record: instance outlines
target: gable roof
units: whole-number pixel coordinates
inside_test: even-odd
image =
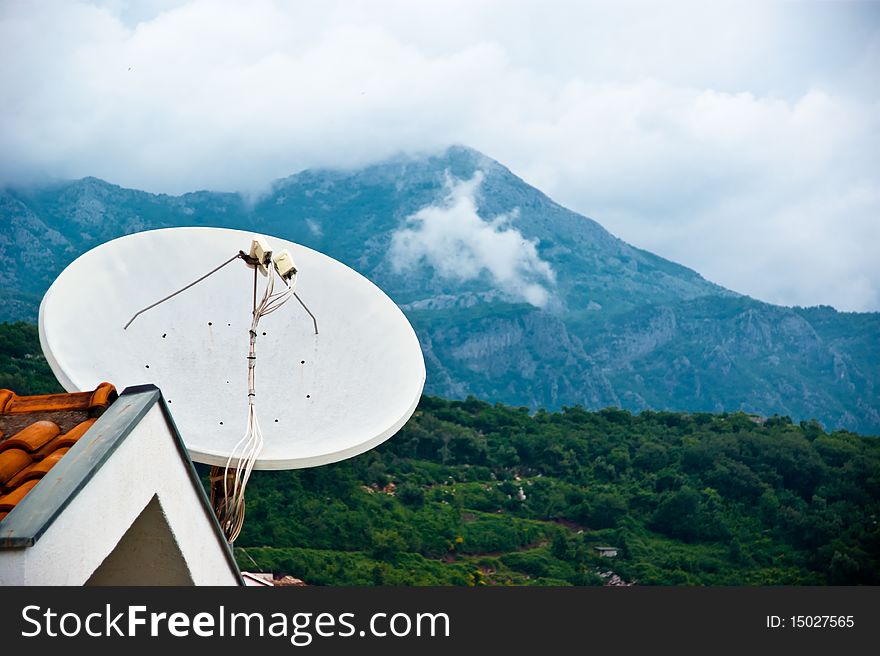
[[[83,505],[77,498],[91,498],[89,483],[103,472],[106,463],[118,464],[112,457],[132,434],[138,434],[140,424],[148,415],[154,418],[151,425],[165,425],[161,430],[171,438],[169,455],[175,453],[173,460],[184,466],[177,470],[187,472],[176,477],[184,487],[193,489],[195,500],[201,511],[193,515],[207,518],[205,537],[212,534],[222,554],[215,551],[241,586],[243,582],[229,545],[224,537],[182,440],[158,388],[151,384],[127,388],[114,402],[115,389],[100,386],[93,392],[37,397],[18,397],[11,393],[0,396],[1,408],[13,411],[0,415],[2,419],[15,415],[20,419],[27,415],[24,427],[0,443],[11,442],[0,454],[0,465],[6,460],[10,469],[20,468],[7,481],[16,485],[9,494],[20,494],[0,523],[0,551],[34,547],[72,503]],[[57,456],[39,479],[24,480],[24,470],[64,448],[69,450]],[[101,413],[98,418],[86,416],[79,421],[77,417],[63,414],[72,412]],[[22,467],[13,458],[26,456],[33,459]],[[56,448],[36,460],[42,449],[52,443]],[[158,475],[154,484],[162,488],[167,472]],[[131,484],[145,479],[139,473],[132,471]],[[71,446],[61,446],[65,438],[76,437]],[[101,492],[101,504],[108,500],[106,493]],[[56,413],[48,420],[43,413]],[[139,439],[142,444],[145,435],[141,430]]]
[[[0,523],[25,497],[93,425],[97,419],[117,397],[115,386],[102,382],[94,391],[76,393],[20,396],[7,389],[0,390]]]

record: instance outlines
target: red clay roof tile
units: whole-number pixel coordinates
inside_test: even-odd
[[[50,441],[33,454],[36,460],[40,460],[60,448],[71,447],[95,423],[96,419],[92,418],[79,423],[68,432],[57,436]]]
[[[6,389],[2,389],[0,392],[0,414],[4,414],[6,412],[6,408],[12,400],[16,395],[10,390]]]
[[[6,432],[12,434],[7,437],[0,431],[0,522],[39,481],[95,423],[96,419],[117,396],[115,387],[103,382],[93,391],[33,396],[19,396],[9,390],[0,390],[0,419]]]
[[[42,478],[61,458],[70,448],[61,448],[56,450],[40,461],[35,461],[17,473],[13,478],[9,480],[5,487],[10,491],[27,481]]]
[[[59,427],[54,423],[49,421],[41,420],[35,422],[16,433],[16,434],[0,443],[0,452],[13,448],[22,449],[31,453],[36,451],[53,439],[60,431]]]
[[[98,408],[105,409],[117,396],[116,388],[111,384],[103,381],[95,390],[92,394],[89,404],[89,409]]]
[[[112,401],[116,394],[115,387],[108,383],[102,383],[93,391],[32,396],[19,396],[6,390],[0,391],[0,403],[2,403],[2,414],[12,414],[33,413],[45,411],[88,410],[104,408]],[[2,393],[11,393],[11,397],[7,398]]]
[[[66,433],[60,436],[60,446],[69,447],[76,443],[97,420],[98,419],[92,418],[82,422]]]
[[[21,484],[12,491],[4,496],[0,496],[0,511],[11,511],[39,481],[37,480],[30,480]]]
[[[21,449],[9,449],[0,453],[0,487],[2,487],[22,470],[31,464],[33,460],[32,455]]]

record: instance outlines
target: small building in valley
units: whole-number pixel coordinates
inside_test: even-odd
[[[610,546],[596,546],[594,548],[600,556],[605,557],[616,557],[618,554],[618,548]]]

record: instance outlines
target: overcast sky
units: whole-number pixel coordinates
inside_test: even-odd
[[[312,166],[358,166],[402,151],[425,152],[458,142],[481,150],[564,205],[592,217],[629,242],[694,268],[711,280],[761,299],[788,305],[829,304],[843,310],[880,310],[880,3],[565,2],[541,1],[199,2],[0,2],[0,183],[94,175],[125,186],[172,193],[198,189],[260,191],[272,180]]]

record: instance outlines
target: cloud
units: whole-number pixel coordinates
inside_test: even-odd
[[[692,267],[716,282],[762,299],[787,304],[830,304],[845,310],[880,310],[880,264],[869,246],[880,242],[880,66],[880,5],[873,3],[675,2],[584,2],[500,0],[416,3],[393,0],[308,3],[156,0],[142,3],[112,0],[101,2],[0,3],[0,183],[94,175],[122,185],[171,194],[205,188],[260,193],[274,180],[309,167],[356,167],[402,152],[436,151],[454,142],[472,146],[496,159],[564,205],[594,218],[627,241]]]
[[[323,229],[320,223],[316,220],[312,218],[306,218],[306,224],[309,229],[314,236],[319,238],[323,236]]]
[[[794,99],[674,87],[653,80],[631,85],[608,87],[571,84],[545,122],[534,123],[523,137],[554,152],[556,161],[526,163],[518,172],[559,202],[595,218],[624,240],[690,266],[717,283],[772,303],[808,305],[824,303],[851,310],[880,310],[880,264],[868,245],[880,243],[880,116],[876,105],[814,89]]]
[[[396,231],[392,236],[389,257],[395,270],[399,272],[414,266],[424,259],[441,277],[461,281],[474,280],[486,272],[498,288],[517,299],[521,299],[537,307],[545,307],[551,297],[546,285],[555,283],[555,275],[550,265],[538,256],[535,242],[525,239],[519,231],[509,224],[517,217],[517,210],[485,220],[478,215],[477,197],[484,175],[478,170],[471,179],[466,181],[452,179],[447,172],[446,195],[440,204],[426,206],[406,219],[406,226]]]

